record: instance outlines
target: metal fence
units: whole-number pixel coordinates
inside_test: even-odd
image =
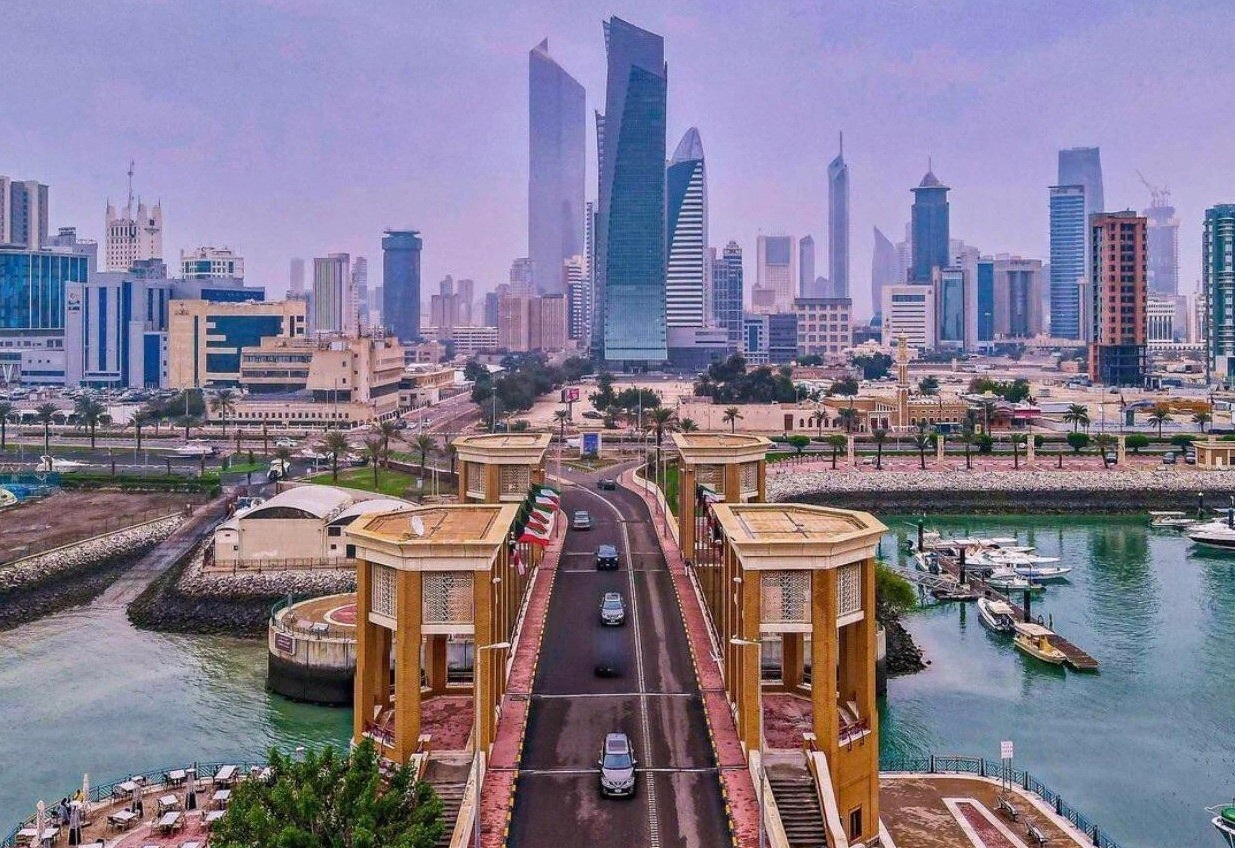
[[[226,765],[237,766],[237,779],[248,776],[254,769],[261,770],[269,764],[265,761],[227,760],[215,762],[202,762],[182,763],[138,772],[90,787],[89,800],[91,804],[107,802],[122,799],[116,792],[117,787],[136,776],[142,776],[148,778],[143,788],[162,785],[168,772],[179,769],[195,768],[199,780],[210,780],[220,768]],[[10,832],[0,840],[0,848],[18,848],[18,832],[24,827],[30,826],[34,819],[32,815],[15,825]],[[62,797],[71,797],[80,787],[67,791]],[[130,793],[125,793],[126,799]]]
[[[932,755],[925,757],[880,758],[880,770],[884,772],[904,772],[934,774],[971,774],[981,777],[1007,780],[1025,790],[1037,795],[1053,808],[1056,814],[1066,819],[1089,838],[1095,848],[1122,848],[1112,837],[1033,775],[1027,770],[1008,769],[1000,762],[977,757],[954,755]]]
[[[163,518],[170,518],[184,513],[164,506],[118,516],[110,517],[97,521],[86,530],[45,536],[13,550],[6,554],[0,551],[0,566],[18,560],[37,555],[53,549],[70,545],[104,535],[118,532],[145,524]]]

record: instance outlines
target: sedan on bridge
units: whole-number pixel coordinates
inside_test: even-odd
[[[620,592],[606,592],[603,597],[600,608],[600,619],[602,624],[612,626],[622,626],[625,622],[625,613],[624,602]]]
[[[600,759],[597,764],[600,770],[599,776],[601,794],[608,797],[633,797],[635,793],[636,776],[635,769],[637,761],[633,756],[629,738],[625,733],[615,732],[606,735]]]
[[[597,570],[617,570],[619,567],[619,559],[616,547],[610,544],[603,544],[597,547],[596,556],[596,564]]]

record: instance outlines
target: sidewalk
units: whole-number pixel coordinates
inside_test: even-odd
[[[703,700],[709,736],[720,773],[721,788],[735,848],[747,848],[758,844],[758,804],[753,781],[748,770],[733,716],[726,698],[721,670],[713,654],[705,615],[686,569],[680,549],[671,536],[662,533],[657,522],[652,520],[668,567],[687,633],[692,661]],[[633,471],[627,470],[618,477],[620,485],[640,496],[647,504],[651,515],[655,519],[658,507],[654,498],[631,481]],[[668,515],[668,521],[675,521],[674,516]]]
[[[509,675],[481,794],[481,821],[482,843],[485,848],[502,848],[507,841],[524,741],[530,696],[533,688],[553,584],[555,580],[564,539],[566,521],[562,520],[562,534],[553,539],[537,569],[517,638]]]

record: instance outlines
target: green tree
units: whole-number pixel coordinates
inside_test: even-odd
[[[1173,422],[1169,407],[1165,404],[1157,404],[1146,420],[1152,426],[1156,427],[1160,439],[1162,436],[1162,431],[1164,424]]]
[[[694,432],[698,430],[698,426],[694,420],[688,417],[687,417],[680,420],[678,427],[681,432]]]
[[[876,380],[887,376],[894,360],[890,355],[883,353],[873,353],[853,357],[853,364],[862,370],[863,379]]]
[[[882,452],[884,444],[888,438],[889,432],[887,429],[877,428],[871,431],[872,438],[876,445],[877,452],[876,461],[876,469],[881,471]]]
[[[222,425],[222,434],[226,439],[228,417],[235,412],[235,392],[229,388],[222,388],[216,391],[210,402],[209,407],[211,411],[219,414]]]
[[[1139,455],[1141,449],[1148,447],[1150,443],[1149,437],[1140,433],[1126,435],[1125,442],[1126,447],[1132,451],[1134,455]]]
[[[814,354],[809,355],[805,355],[797,358],[797,364],[801,366],[821,366],[823,362],[822,356]]]
[[[925,455],[926,451],[931,444],[931,437],[927,429],[927,425],[925,421],[920,421],[917,426],[917,431],[914,437],[913,442],[919,453],[920,463],[920,469],[925,471]]]
[[[569,411],[565,409],[559,409],[554,412],[554,418],[559,426],[559,431],[560,443],[564,446],[566,441],[565,436],[565,427],[570,417]]]
[[[598,391],[590,395],[589,399],[597,410],[603,412],[612,405],[616,397],[613,390],[614,375],[609,372],[601,372],[597,379],[597,385]]]
[[[974,441],[980,455],[987,455],[991,454],[993,450],[994,440],[992,436],[987,433],[982,433],[975,436]]]
[[[435,441],[430,435],[421,433],[415,440],[413,445],[420,455],[420,477],[424,478],[426,471],[426,466],[428,453],[435,448]]]
[[[1087,409],[1084,405],[1075,403],[1070,405],[1063,415],[1064,422],[1072,424],[1073,428],[1073,432],[1077,432],[1082,425],[1087,428],[1090,423],[1090,418]]]
[[[938,394],[940,386],[938,379],[932,375],[928,375],[921,380],[919,384],[919,391],[922,395],[933,396]]]
[[[96,429],[106,411],[105,407],[93,398],[88,396],[80,396],[74,404],[74,412],[77,417],[79,425],[86,427],[89,431],[92,451],[96,445]]]
[[[44,453],[49,455],[50,426],[53,420],[54,415],[59,411],[55,405],[50,403],[44,403],[36,408],[36,420],[44,425]]]
[[[1177,447],[1181,449],[1185,449],[1190,446],[1193,440],[1193,436],[1186,434],[1177,434],[1171,437],[1170,442]]]
[[[338,477],[338,467],[339,457],[346,454],[349,449],[349,444],[345,435],[341,431],[333,430],[326,434],[321,448],[331,456],[332,481],[337,483]]]
[[[381,435],[375,434],[365,439],[361,454],[372,466],[374,481],[374,490],[380,492],[379,469],[383,462],[385,455],[385,448]]]
[[[839,450],[848,446],[848,437],[837,432],[826,437],[826,442],[831,446],[832,450],[831,461],[833,471],[837,466],[837,459]]]
[[[401,440],[401,432],[396,425],[394,421],[388,420],[380,422],[376,428],[376,434],[380,439],[382,444],[383,460],[383,465],[388,465],[389,459],[390,444],[392,440]]]
[[[731,433],[736,432],[736,422],[744,417],[737,407],[729,407],[725,409],[722,419],[725,423],[729,423],[731,427]]]
[[[1212,422],[1212,413],[1206,410],[1202,410],[1195,413],[1192,417],[1192,421],[1200,426],[1202,434],[1206,432],[1205,427]]]
[[[0,400],[0,451],[5,450],[7,445],[7,430],[8,420],[14,410],[12,403],[4,400]]]
[[[143,407],[135,411],[131,419],[131,424],[135,427],[136,441],[136,450],[140,452],[142,443],[142,432],[143,428],[150,420],[150,410]]]
[[[663,407],[659,407],[652,410],[649,416],[650,420],[649,425],[655,432],[657,449],[661,446],[664,432],[675,429],[676,423],[676,414],[673,410]]]
[[[801,455],[803,451],[810,443],[810,437],[800,434],[795,434],[788,437],[787,443],[795,449],[795,455]]]
[[[917,593],[911,583],[881,560],[876,562],[876,605],[880,613],[877,617],[886,621],[889,614],[893,616],[914,608],[917,603]]]
[[[442,803],[428,783],[416,780],[413,767],[403,764],[384,777],[372,742],[366,739],[349,753],[339,753],[329,747],[317,752],[306,752],[302,760],[270,751],[270,780],[244,780],[233,791],[226,814],[213,827],[210,844],[215,848],[250,848],[255,845],[282,848],[431,848],[443,834]]]
[[[1014,460],[1014,469],[1019,469],[1020,446],[1026,443],[1026,438],[1025,434],[1017,433],[1011,434],[1011,442],[1013,450]]]
[[[201,422],[198,417],[191,415],[177,417],[175,422],[176,426],[184,429],[184,437],[187,443],[189,437],[190,429],[200,426]]]
[[[850,405],[839,410],[836,417],[841,422],[845,429],[846,433],[851,433],[858,423],[858,410]]]
[[[1068,433],[1065,439],[1075,454],[1078,454],[1086,448],[1090,442],[1089,434],[1077,432]]]
[[[1098,451],[1102,457],[1104,467],[1109,467],[1109,463],[1107,459],[1107,455],[1115,445],[1117,441],[1115,437],[1104,433],[1093,436],[1093,441]]]
[[[854,396],[858,394],[860,388],[857,380],[852,378],[847,378],[834,381],[827,391],[827,395],[832,396]]]

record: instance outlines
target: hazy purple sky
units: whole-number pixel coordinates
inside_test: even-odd
[[[853,286],[860,313],[867,312],[872,224],[898,238],[929,153],[940,178],[952,187],[952,233],[984,251],[1047,256],[1047,195],[1059,146],[1101,146],[1108,208],[1144,207],[1148,199],[1134,169],[1172,188],[1181,221],[1181,287],[1190,291],[1199,274],[1200,220],[1208,204],[1235,201],[1235,63],[1230,62],[1235,6],[1228,2],[974,2],[967,0],[852,2],[632,2],[620,7],[583,2],[326,3],[307,0],[253,2],[12,2],[5,3],[6,47],[0,54],[1,174],[42,180],[52,185],[52,226],[75,224],[84,235],[101,239],[104,200],[123,201],[127,160],[137,159],[137,191],[164,204],[166,257],[202,243],[229,244],[245,254],[250,281],[283,291],[289,258],[343,251],[378,258],[381,228],[413,225],[425,236],[424,280],[430,287],[445,273],[475,278],[483,289],[505,280],[512,258],[526,254],[526,53],[539,39],[588,89],[589,110],[603,101],[604,53],[600,20],[613,13],[664,35],[669,66],[669,150],[691,124],[699,126],[708,161],[712,243],[736,239],[745,249],[752,283],[754,238],[760,232],[813,233],[826,268],[824,174],[842,128],[851,165]]]

